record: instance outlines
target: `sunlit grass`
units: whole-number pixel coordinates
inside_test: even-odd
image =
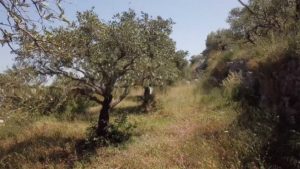
[[[136,125],[130,140],[118,146],[110,146],[97,149],[96,154],[90,156],[88,161],[78,159],[75,149],[76,140],[85,139],[86,128],[90,126],[90,121],[64,121],[53,118],[43,118],[23,128],[21,132],[13,136],[0,140],[2,153],[0,155],[2,164],[9,164],[11,168],[65,168],[69,167],[80,168],[123,168],[134,169],[147,168],[155,169],[168,168],[173,169],[180,168],[223,168],[222,155],[224,149],[220,148],[220,143],[224,142],[227,128],[235,117],[235,113],[230,110],[225,108],[225,101],[218,96],[201,94],[195,83],[189,85],[185,84],[179,84],[170,88],[165,92],[157,92],[158,108],[155,112],[144,113],[132,108],[140,106],[140,102],[135,98],[140,96],[144,92],[140,89],[136,89],[132,91],[131,96],[116,108],[117,113],[113,113],[112,122],[122,112],[127,114],[129,122]],[[99,113],[99,107],[92,110],[88,115],[95,116]]]

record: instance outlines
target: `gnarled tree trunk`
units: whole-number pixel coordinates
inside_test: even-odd
[[[102,103],[102,108],[99,115],[97,130],[97,135],[100,136],[107,136],[108,132],[109,119],[109,115],[111,108],[112,96],[113,95],[109,94],[105,96],[104,95],[104,99]]]
[[[143,102],[142,107],[144,110],[144,111],[148,112],[152,110],[152,109],[155,105],[155,96],[153,90],[153,88],[148,86],[146,87],[144,87],[144,91]]]

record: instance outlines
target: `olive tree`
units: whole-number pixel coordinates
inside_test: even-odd
[[[147,14],[143,14],[142,23],[142,28],[144,31],[144,36],[146,44],[145,47],[145,53],[146,57],[142,61],[143,63],[138,65],[139,67],[139,75],[136,83],[144,87],[144,91],[142,107],[145,111],[149,111],[154,103],[154,87],[159,87],[164,86],[178,78],[181,74],[182,71],[187,64],[187,61],[184,59],[188,52],[182,51],[176,51],[175,43],[170,37],[172,31],[172,27],[173,23],[171,19],[165,20],[160,17],[154,18],[149,17]]]
[[[148,50],[149,36],[146,36],[147,30],[143,28],[146,23],[145,15],[138,17],[134,11],[130,11],[115,15],[112,21],[107,22],[101,21],[93,11],[86,11],[77,15],[77,21],[73,22],[69,27],[56,29],[53,32],[45,34],[47,44],[42,45],[47,47],[46,50],[38,50],[29,46],[24,45],[20,50],[19,62],[27,66],[31,66],[38,74],[48,76],[68,78],[72,83],[69,84],[70,91],[78,93],[96,102],[102,106],[99,116],[97,130],[97,136],[106,136],[109,123],[109,114],[112,108],[122,101],[128,94],[130,87],[136,85],[137,79],[143,77],[141,73],[144,68],[145,64],[152,64],[147,62],[149,59]],[[160,28],[155,30],[155,33],[162,37],[169,35],[169,29]]]
[[[184,78],[186,69],[188,64],[187,60],[185,60],[186,55],[187,57],[187,52],[185,51],[172,51],[174,52],[167,54],[165,59],[163,55],[157,55],[156,58],[151,58],[153,59],[150,65],[146,65],[148,66],[143,69],[142,74],[142,84],[144,87],[144,94],[143,98],[142,107],[146,112],[150,111],[155,105],[156,100],[155,99],[155,93],[154,89],[157,88],[162,88],[172,84],[177,80]]]

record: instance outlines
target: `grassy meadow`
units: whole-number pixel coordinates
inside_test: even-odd
[[[85,114],[85,118],[81,117],[76,118],[72,121],[58,119],[54,117],[42,117],[25,122],[17,123],[13,121],[9,124],[0,128],[0,166],[4,168],[79,168],[101,168],[99,169],[118,168],[136,169],[143,168],[156,169],[167,168],[173,169],[196,168],[239,168],[239,163],[237,155],[238,152],[234,152],[233,142],[230,136],[231,131],[227,131],[230,125],[236,116],[235,111],[228,107],[226,101],[221,97],[219,97],[219,91],[212,91],[212,94],[207,95],[200,90],[197,84],[193,83],[189,84],[180,83],[170,88],[165,91],[157,92],[157,108],[154,112],[144,113],[138,110],[139,102],[137,98],[141,95],[143,91],[139,89],[133,90],[128,98],[115,109],[112,113],[113,116],[111,120],[113,122],[122,114],[126,114],[127,118],[127,123],[134,126],[130,131],[131,136],[128,140],[118,144],[101,147],[96,149],[91,153],[85,153],[83,156],[78,154],[75,147],[77,141],[86,138],[87,128],[97,119],[99,107],[89,108]]]

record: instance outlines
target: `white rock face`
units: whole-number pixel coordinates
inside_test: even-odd
[[[0,119],[0,124],[3,124],[4,122],[4,120]]]

